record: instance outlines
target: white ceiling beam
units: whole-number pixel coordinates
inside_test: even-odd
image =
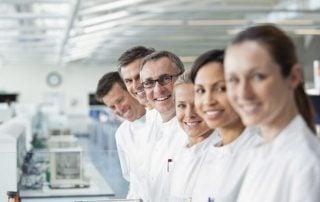
[[[5,4],[24,4],[41,3],[50,3],[59,4],[64,3],[68,3],[72,0],[1,0],[1,2],[0,3]]]
[[[75,0],[73,7],[72,12],[69,18],[67,27],[63,38],[62,41],[59,54],[58,56],[59,58],[59,63],[64,53],[64,49],[67,43],[68,43],[68,38],[69,40],[70,33],[74,25],[76,18],[77,15],[80,7],[81,1],[82,0]]]
[[[163,13],[182,13],[189,12],[187,13],[210,12],[223,13],[228,12],[251,13],[259,13],[280,12],[285,12],[308,13],[319,13],[320,9],[307,9],[297,8],[295,9],[282,7],[284,8],[275,8],[271,5],[260,5],[254,4],[230,5],[226,4],[222,5],[220,5],[216,3],[211,6],[200,6],[195,3],[198,2],[194,0],[195,4],[181,5],[179,8],[178,6],[174,7],[154,7],[151,5],[143,6],[136,9],[137,10],[142,12]]]
[[[126,7],[133,5],[138,4],[142,2],[147,1],[148,0],[116,0],[118,1],[111,2],[104,4],[99,4],[85,9],[81,9],[79,13],[81,15],[87,15],[95,13],[104,11],[108,11],[121,8]]]
[[[61,26],[57,25],[53,26],[43,26],[39,27],[35,26],[28,26],[22,25],[24,26],[11,26],[7,27],[1,26],[0,28],[0,32],[4,32],[18,30],[16,31],[23,32],[41,32],[50,31],[65,30],[65,26]]]
[[[23,20],[36,19],[46,19],[51,18],[55,19],[66,18],[68,17],[68,15],[54,14],[50,14],[42,13],[44,14],[38,13],[24,13],[20,12],[18,13],[14,13],[0,14],[0,20],[8,19],[13,20],[19,19]]]
[[[80,27],[93,25],[97,24],[113,20],[116,20],[125,17],[129,16],[129,14],[128,12],[123,10],[123,11],[112,12],[111,14],[103,15],[97,17],[93,17],[86,19],[83,20],[77,23],[77,26],[82,26]]]

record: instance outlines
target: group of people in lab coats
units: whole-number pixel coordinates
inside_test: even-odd
[[[202,54],[194,62],[190,70],[186,71],[182,62],[174,53],[167,51],[159,51],[141,46],[130,48],[119,57],[119,71],[106,73],[98,82],[96,97],[102,101],[124,120],[116,132],[116,140],[121,167],[124,178],[129,181],[128,199],[141,199],[145,202],[294,202],[320,202],[320,144],[315,134],[312,106],[304,90],[301,67],[298,62],[293,42],[283,31],[274,25],[267,24],[247,28],[236,36],[225,50],[212,49]]]

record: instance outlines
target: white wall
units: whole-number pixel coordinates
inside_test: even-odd
[[[54,68],[49,66],[38,66],[34,65],[22,66],[11,66],[7,65],[0,68],[0,91],[4,91],[8,93],[19,93],[19,103],[40,103],[44,101],[44,95],[50,93],[59,93],[63,94],[65,102],[64,101],[65,111],[68,113],[75,114],[82,113],[87,113],[88,101],[88,94],[94,92],[98,81],[103,74],[109,71],[117,69],[110,67],[84,67],[70,66],[58,68]],[[46,75],[52,71],[57,71],[62,75],[63,81],[61,85],[55,88],[49,87],[46,83]],[[72,106],[72,104],[70,104],[76,100],[77,104]]]

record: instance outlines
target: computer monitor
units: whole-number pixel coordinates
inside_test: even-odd
[[[316,112],[316,116],[315,120],[316,124],[320,124],[320,95],[309,95],[310,98],[313,104],[314,108]]]

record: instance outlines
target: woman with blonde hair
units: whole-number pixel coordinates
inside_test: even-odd
[[[174,95],[176,114],[177,119],[180,126],[186,134],[188,138],[184,145],[185,145],[179,156],[174,162],[174,169],[172,175],[172,180],[170,194],[170,202],[184,202],[191,198],[192,191],[201,165],[201,159],[210,145],[217,141],[218,136],[212,136],[213,130],[209,128],[203,119],[195,112],[193,83],[190,78],[190,71],[187,71],[178,78],[174,85]]]

